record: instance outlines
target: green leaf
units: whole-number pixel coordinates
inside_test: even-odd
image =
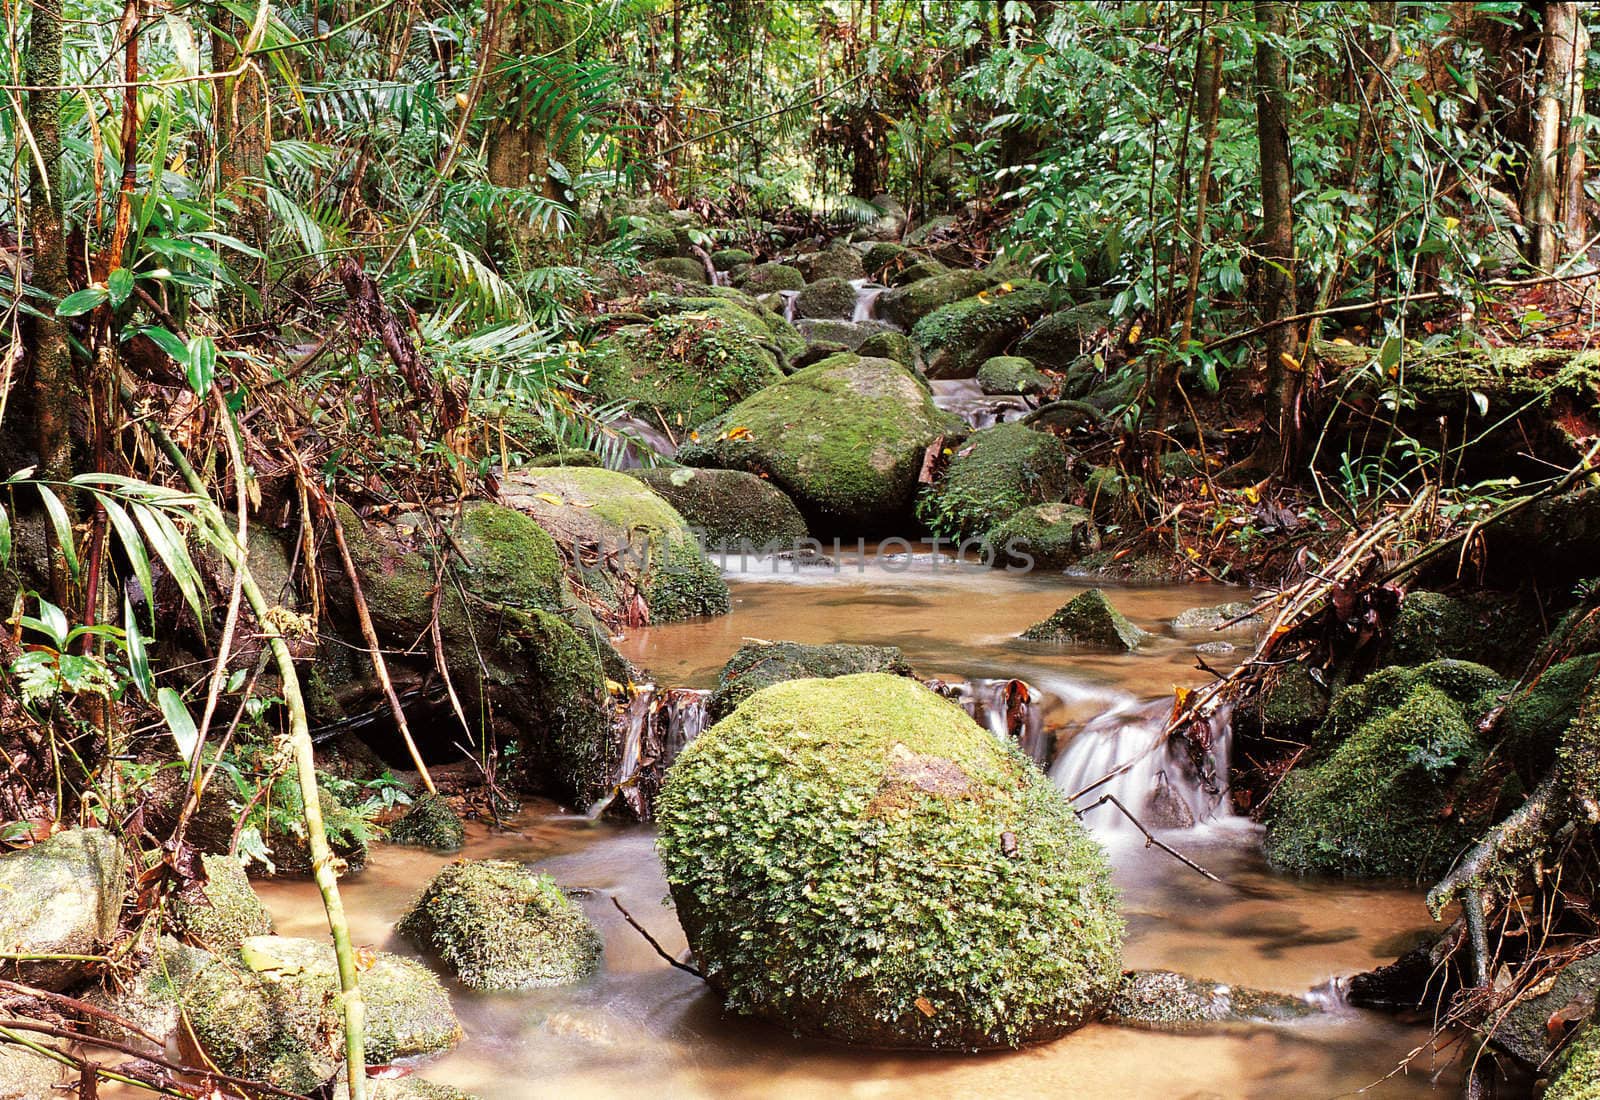
[[[147,549],[137,527],[122,506],[108,494],[95,491],[95,496],[104,509],[130,562],[147,604],[153,609],[155,596],[151,569]]]
[[[153,675],[150,668],[144,640],[139,630],[130,600],[124,597],[124,615],[125,633],[131,676],[137,689],[146,700],[150,700],[154,687]]]
[[[0,566],[4,566],[9,560],[12,547],[12,531],[10,521],[4,506],[0,504]]]
[[[174,360],[180,363],[186,362],[188,355],[187,345],[178,337],[164,327],[156,326],[146,326],[136,331],[147,336]]]
[[[184,541],[169,517],[157,508],[140,503],[130,503],[130,508],[144,534],[147,546],[154,550],[174,579],[203,633],[205,620],[199,575],[189,555]]]
[[[23,621],[38,624],[36,628],[49,637],[58,651],[66,649],[70,628],[66,615],[58,606],[40,597],[39,602],[39,619]]]
[[[76,552],[70,519],[62,501],[49,486],[39,483],[38,488],[54,531],[58,547],[74,580],[78,579],[81,568]]]
[[[180,694],[171,687],[162,687],[156,693],[157,701],[182,758],[189,763],[193,761],[195,748],[199,740],[199,733],[189,712]]]
[[[1383,371],[1387,372],[1399,363],[1403,349],[1403,341],[1398,337],[1390,337],[1383,344],[1379,354],[1379,364]]]
[[[106,288],[109,302],[113,308],[120,308],[131,295],[134,284],[134,276],[132,271],[126,268],[118,267],[110,272],[106,281]]]
[[[72,317],[81,315],[89,312],[108,300],[109,294],[107,290],[99,287],[89,287],[66,296],[56,307],[56,317]]]
[[[186,376],[191,389],[200,397],[204,397],[208,394],[214,380],[217,354],[215,343],[211,337],[202,335],[191,339],[187,347]]]

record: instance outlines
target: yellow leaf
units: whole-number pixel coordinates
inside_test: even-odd
[[[606,681],[606,688],[608,693],[614,695],[622,695],[626,693],[626,689],[623,684],[608,678]]]
[[[1336,346],[1350,347],[1354,346],[1351,341],[1343,337],[1337,337],[1330,342]]]
[[[1135,323],[1128,332],[1127,341],[1130,345],[1137,344],[1142,334],[1142,325],[1139,323]]]
[[[1446,231],[1453,232],[1459,226],[1460,222],[1458,218],[1446,216],[1443,220],[1443,224]]]
[[[731,440],[736,440],[747,439],[751,437],[751,432],[749,428],[745,426],[736,426],[728,431],[724,438]]]
[[[924,996],[920,996],[915,999],[914,1004],[917,1009],[927,1017],[933,1017],[936,1013],[935,1005]]]
[[[1256,487],[1252,486],[1247,486],[1240,490],[1240,495],[1247,503],[1254,504],[1259,502],[1259,493]]]
[[[1292,372],[1298,372],[1302,370],[1302,364],[1300,360],[1296,359],[1286,352],[1280,353],[1280,361],[1286,369]]]
[[[455,101],[458,107],[465,110],[469,105],[470,101],[467,95],[462,92],[458,92],[455,97]]]
[[[1002,292],[1009,293],[1015,289],[1009,281],[1000,283],[1000,289]]]
[[[694,442],[698,442],[700,437],[697,431],[691,431],[689,435],[690,441]]]
[[[560,497],[552,493],[544,492],[534,494],[537,499],[558,507],[564,505],[565,501]]]

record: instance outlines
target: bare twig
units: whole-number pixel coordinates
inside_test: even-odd
[[[1103,804],[1109,803],[1113,805],[1136,826],[1146,839],[1146,846],[1155,846],[1177,859],[1182,863],[1198,873],[1216,883],[1226,885],[1222,879],[1155,837],[1131,811],[1114,795],[1106,794],[1095,802],[1075,812],[1080,816]]]
[[[658,955],[671,966],[690,974],[703,981],[707,980],[704,974],[696,968],[673,958],[624,906],[614,894],[611,899],[615,907],[628,923],[645,939]]]

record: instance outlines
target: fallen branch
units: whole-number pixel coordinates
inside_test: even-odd
[[[1108,803],[1112,804],[1137,827],[1146,839],[1146,847],[1153,846],[1158,847],[1204,877],[1219,884],[1227,885],[1222,879],[1155,837],[1133,813],[1114,795],[1106,794],[1090,805],[1074,811],[1080,816],[1101,805]]]
[[[628,923],[645,939],[658,955],[671,966],[690,974],[702,981],[707,981],[706,976],[696,968],[673,958],[624,906],[614,894],[611,899],[615,907]]]

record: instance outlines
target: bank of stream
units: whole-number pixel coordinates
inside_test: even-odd
[[[686,948],[666,899],[650,826],[597,819],[545,802],[528,804],[502,833],[471,823],[465,855],[526,861],[581,895],[606,944],[601,973],[574,987],[489,995],[451,986],[467,1038],[427,1074],[485,1097],[722,1097],[1038,1096],[1249,1097],[1419,1096],[1454,1089],[1458,1073],[1427,1048],[1399,1073],[1396,1065],[1429,1042],[1429,1029],[1340,1005],[1329,980],[1388,962],[1431,925],[1418,890],[1393,886],[1300,880],[1270,874],[1260,854],[1257,827],[1226,814],[1162,836],[1226,881],[1210,883],[1113,821],[1108,805],[1090,812],[1088,821],[1111,851],[1128,925],[1126,966],[1167,968],[1230,983],[1314,997],[1326,1011],[1295,1023],[1164,1033],[1094,1025],[1047,1045],[984,1057],[884,1053],[797,1040],[772,1027],[723,1016],[716,997],[691,975],[667,966],[614,909],[616,897],[674,954]],[[1015,641],[1021,629],[1087,586],[1062,575],[1013,575],[922,553],[901,557],[870,555],[825,566],[725,562],[734,600],[730,616],[638,629],[619,642],[625,654],[667,686],[711,687],[722,664],[748,638],[899,645],[920,676],[959,680],[1025,680],[1068,755],[1078,736],[1116,739],[1121,758],[1139,752],[1145,716],[1177,686],[1201,683],[1194,647],[1209,643],[1205,660],[1215,668],[1247,654],[1248,635],[1234,635],[1231,656],[1214,644],[1228,635],[1174,632],[1170,621],[1186,608],[1240,598],[1241,593],[1213,586],[1127,588],[1114,593],[1118,607],[1155,636],[1132,655],[1074,652]],[[446,857],[382,845],[364,871],[341,884],[357,941],[413,954],[392,926]],[[257,886],[283,934],[317,937],[325,930],[321,904],[311,884],[276,880]],[[1062,784],[1064,759],[1051,772]]]

